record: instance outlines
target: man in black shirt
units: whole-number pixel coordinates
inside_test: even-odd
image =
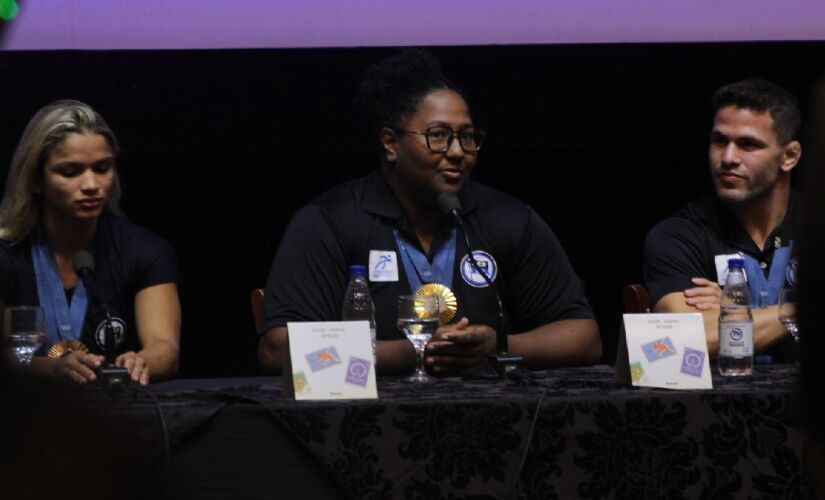
[[[715,93],[713,100],[715,113],[709,148],[710,170],[715,193],[709,193],[652,228],[645,241],[644,274],[654,312],[698,312],[703,313],[709,352],[715,357],[719,347],[718,328],[719,304],[728,258],[744,258],[754,307],[754,346],[756,352],[767,350],[787,337],[784,327],[778,322],[776,305],[779,290],[796,284],[796,261],[794,249],[796,200],[790,188],[790,177],[801,156],[801,145],[795,138],[800,126],[800,114],[795,97],[787,91],[763,80],[753,79],[724,86]]]

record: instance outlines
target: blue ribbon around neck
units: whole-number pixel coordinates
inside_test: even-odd
[[[50,247],[47,240],[40,233],[34,233],[31,249],[33,265],[36,279],[39,302],[44,309],[47,329],[47,345],[51,345],[63,339],[80,339],[85,318],[88,302],[87,292],[81,280],[77,281],[70,306]]]
[[[434,241],[435,250],[432,263],[428,260],[426,255],[416,246],[405,239],[397,228],[392,230],[400,251],[401,258],[412,293],[426,283],[440,283],[451,289],[456,248],[456,228],[452,227],[446,239]]]
[[[769,273],[766,279],[758,261],[750,255],[742,254],[747,274],[748,287],[754,307],[760,308],[777,304],[779,291],[784,287],[786,269],[790,259],[794,242],[792,240],[789,245],[775,250]]]

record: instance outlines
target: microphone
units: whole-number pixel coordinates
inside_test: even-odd
[[[508,339],[510,332],[510,323],[503,303],[502,296],[496,283],[492,281],[485,271],[481,269],[473,254],[467,231],[463,223],[463,219],[461,215],[461,203],[456,194],[451,192],[443,192],[438,195],[437,202],[442,212],[450,216],[463,234],[470,264],[494,292],[498,308],[498,326],[496,333],[497,354],[489,356],[489,360],[501,378],[518,366],[523,358],[508,353]]]
[[[450,216],[456,224],[459,227],[463,229],[463,220],[461,214],[461,204],[456,194],[451,192],[440,192],[437,198],[438,205],[442,212]]]
[[[95,266],[94,259],[90,252],[84,250],[75,254],[73,258],[73,270],[81,279],[90,297],[93,289],[93,278],[95,270]]]
[[[128,382],[129,378],[127,369],[115,365],[116,352],[114,327],[108,307],[100,301],[94,286],[95,261],[90,252],[84,250],[73,255],[73,267],[75,272],[82,281],[86,289],[90,304],[98,310],[102,310],[105,314],[104,337],[104,351],[105,365],[100,367],[98,373],[105,390],[110,393],[115,389]]]

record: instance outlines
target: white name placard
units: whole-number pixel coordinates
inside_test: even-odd
[[[284,371],[285,384],[296,400],[374,399],[378,398],[377,391],[375,369],[369,325],[368,321],[346,321],[342,322],[291,322],[287,324],[289,351],[288,365]]]
[[[632,385],[676,389],[711,389],[712,385],[704,326],[702,315],[698,313],[677,314],[665,313],[654,313],[650,314],[623,314],[630,377]]]

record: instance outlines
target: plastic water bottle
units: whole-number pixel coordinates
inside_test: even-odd
[[[719,327],[719,344],[718,365],[720,373],[724,376],[748,376],[752,375],[754,347],[753,342],[753,319],[751,307],[751,299],[744,273],[744,261],[740,259],[729,259],[728,264],[728,273],[720,302]]]
[[[375,310],[368,284],[366,275],[367,271],[365,265],[352,265],[350,268],[350,280],[344,298],[342,309],[342,319],[345,321],[358,321],[365,320],[369,322],[373,353],[374,360],[376,355],[376,331]]]

